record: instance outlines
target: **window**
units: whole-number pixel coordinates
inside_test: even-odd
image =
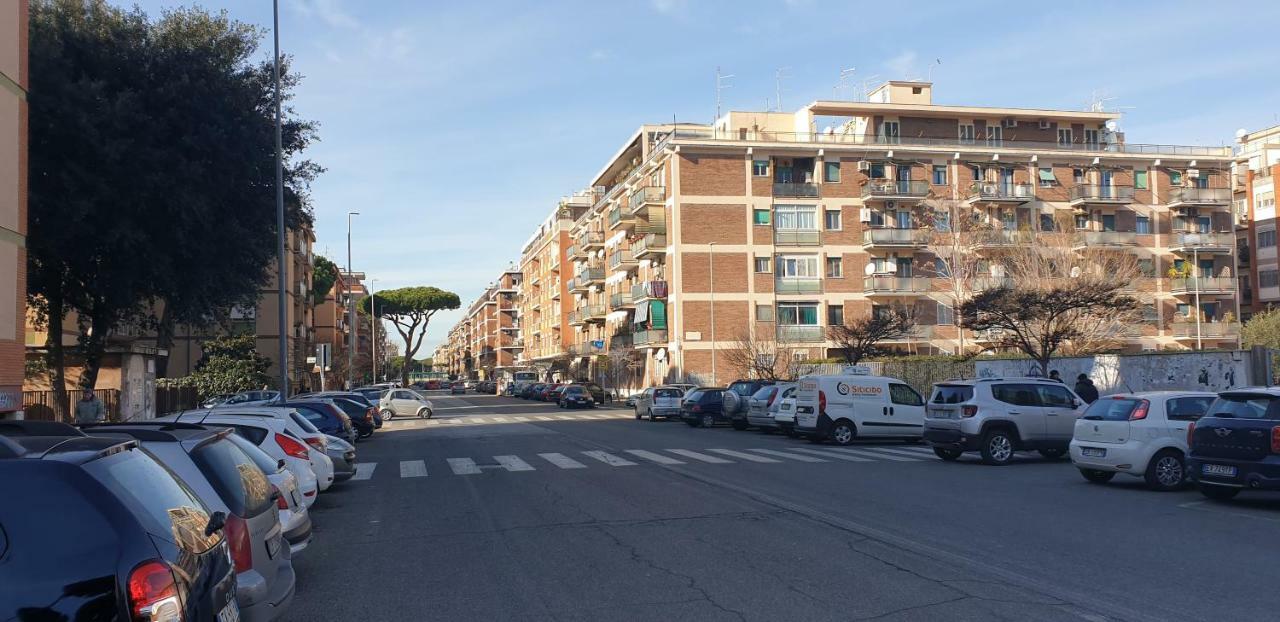
[[[909,386],[901,383],[890,383],[889,388],[890,397],[892,403],[900,405],[915,406],[924,406],[924,401],[922,396]]]
[[[838,183],[840,180],[840,162],[836,161],[837,162],[824,162],[824,182],[833,183]]]
[[[771,222],[770,210],[766,208],[757,208],[753,210],[753,224],[758,225],[769,225]]]
[[[1270,230],[1260,230],[1257,235],[1258,245],[1260,248],[1267,247],[1272,247],[1276,246],[1276,231],[1272,229]]]
[[[944,326],[955,325],[955,312],[952,306],[939,302],[937,308],[937,325]]]
[[[1149,278],[1155,276],[1155,267],[1154,260],[1149,258],[1138,259],[1138,265],[1141,275]]]
[[[753,160],[752,166],[753,176],[766,177],[769,175],[769,160]]]
[[[1084,140],[1085,144],[1095,149],[1099,147],[1099,131],[1096,129],[1084,129]]]
[[[1215,398],[1210,396],[1192,397],[1171,398],[1166,403],[1167,419],[1173,421],[1196,421],[1204,415]]]
[[[1076,168],[1072,169],[1073,179],[1073,183],[1077,185],[1084,183],[1084,173],[1083,169]]]
[[[1168,171],[1170,185],[1175,186],[1182,186],[1182,173],[1178,171]]]
[[[932,183],[935,185],[947,185],[947,169],[946,165],[934,165],[932,169]]]
[[[772,272],[771,261],[771,257],[754,257],[754,271],[757,273],[763,273],[767,274]]]
[[[975,139],[975,129],[973,124],[959,124],[959,142],[962,144],[972,144]]]
[[[1040,214],[1040,229],[1043,231],[1056,231],[1056,225],[1052,215],[1048,214]]]
[[[1057,131],[1057,144],[1063,146],[1070,145],[1073,141],[1072,130],[1069,128],[1059,128]]]
[[[1038,169],[1039,187],[1052,187],[1058,184],[1054,175],[1052,168],[1044,167]]]
[[[1137,234],[1152,234],[1150,218],[1146,216],[1137,216],[1135,223],[1135,230]]]
[[[1022,406],[1039,406],[1036,396],[1035,385],[1015,384],[994,384],[991,389],[994,398],[999,401],[1010,404]]]
[[[886,166],[882,163],[872,163],[869,168],[870,176],[873,179],[882,179],[886,178]]]
[[[1280,273],[1275,270],[1261,270],[1259,273],[1259,287],[1275,287],[1280,286]]]
[[[819,275],[817,267],[817,256],[780,256],[776,262],[776,273],[778,277],[787,278],[817,278]]]
[[[933,226],[936,231],[943,232],[947,232],[951,231],[951,212],[944,210],[936,211]]]
[[[881,130],[880,134],[882,143],[889,144],[898,144],[900,141],[900,126],[898,121],[884,121],[881,125]]]
[[[808,205],[775,205],[775,227],[780,230],[816,230],[816,206]]]
[[[825,274],[827,278],[843,278],[842,263],[842,256],[835,256],[833,257],[827,257],[825,261]]]
[[[870,216],[868,223],[871,227],[884,227],[884,215],[881,211],[875,210],[870,210],[869,216]]]
[[[843,305],[829,304],[827,308],[828,312],[828,320],[827,324],[830,326],[839,326],[844,324],[844,309]]]
[[[1073,404],[1076,400],[1065,387],[1056,385],[1037,385],[1038,392],[1042,407],[1055,408],[1074,408]]]
[[[241,516],[255,515],[269,508],[272,501],[269,495],[270,485],[262,471],[238,448],[230,442],[223,440],[203,445],[192,452],[192,456],[203,474],[232,513]]]
[[[1105,214],[1101,216],[1102,224],[1102,230],[1108,232],[1112,232],[1116,231],[1116,216],[1112,214]]]
[[[778,305],[778,323],[784,325],[810,325],[814,326],[818,325],[818,312],[816,303],[783,303]]]
[[[1075,229],[1081,230],[1088,229],[1089,225],[1089,220],[1087,215],[1079,214],[1074,217],[1075,223]]]
[[[1148,189],[1148,171],[1144,170],[1135,170],[1135,189]]]
[[[838,209],[829,209],[824,211],[824,229],[831,231],[841,230],[841,211]]]
[[[981,166],[974,165],[970,167],[973,181],[982,181],[984,176],[983,174],[983,170]]]
[[[764,322],[774,322],[774,310],[772,306],[767,304],[757,304],[755,307],[755,317],[757,321]]]
[[[1158,312],[1156,306],[1153,304],[1145,304],[1142,309],[1142,320],[1145,322],[1153,322],[1158,321]]]
[[[1207,175],[1201,175],[1193,178],[1193,183],[1195,188],[1206,189],[1209,187],[1209,179]]]
[[[987,133],[987,142],[988,146],[998,147],[1002,145],[1002,130],[1003,128],[998,125],[991,125],[989,124],[986,129]]]

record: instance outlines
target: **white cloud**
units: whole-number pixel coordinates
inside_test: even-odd
[[[593,61],[601,61],[608,60],[611,56],[609,52],[605,50],[601,49],[593,49],[589,55],[589,59]]]
[[[651,0],[651,5],[657,12],[670,15],[679,14],[683,14],[687,6],[687,0]]]
[[[292,5],[298,12],[307,17],[317,17],[332,26],[343,28],[360,28],[360,22],[344,10],[342,0],[293,0]]]

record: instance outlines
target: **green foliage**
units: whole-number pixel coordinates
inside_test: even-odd
[[[316,305],[322,304],[336,282],[339,275],[338,267],[329,259],[317,254],[314,259],[314,267],[312,281],[312,298]]]
[[[196,369],[189,377],[189,384],[196,387],[201,399],[217,395],[235,393],[240,391],[258,389],[273,384],[267,372],[271,364],[270,360],[258,354],[256,350],[256,335],[240,335],[212,339],[202,344],[204,354]]]
[[[1250,320],[1244,324],[1241,330],[1243,345],[1247,348],[1255,346],[1263,346],[1275,349],[1280,349],[1280,309],[1270,309],[1254,314]]]
[[[404,357],[412,359],[421,346],[431,317],[439,311],[459,308],[460,300],[457,294],[434,287],[424,286],[417,286],[381,291],[361,299],[358,305],[360,312],[367,315],[376,307],[378,317],[392,322],[406,345]],[[400,372],[402,384],[408,385],[409,368],[402,365]]]

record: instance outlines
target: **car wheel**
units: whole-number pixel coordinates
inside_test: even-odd
[[[1057,460],[1064,456],[1065,450],[1058,448],[1048,448],[1039,450],[1038,453],[1043,457],[1050,460]]]
[[[983,461],[987,464],[1001,466],[1009,464],[1012,460],[1014,452],[1014,442],[1009,432],[1004,429],[989,430],[983,437],[980,449]]]
[[[936,455],[943,460],[948,461],[956,461],[963,453],[961,450],[936,447],[932,449]]]
[[[715,421],[713,416],[709,414],[706,414],[701,417],[700,422],[701,427],[709,428],[714,426]]]
[[[394,420],[395,414],[392,410],[388,409],[381,410],[381,417],[386,421]]]
[[[1201,483],[1198,488],[1202,495],[1213,500],[1224,501],[1232,499],[1239,494],[1240,489],[1238,488]]]
[[[1164,492],[1173,491],[1181,488],[1185,480],[1185,471],[1183,457],[1177,450],[1166,449],[1159,452],[1153,457],[1146,470],[1144,478],[1147,484],[1151,489]]]
[[[829,437],[836,445],[845,446],[851,444],[856,437],[856,429],[853,423],[847,420],[842,419],[834,423],[829,433]]]
[[[1079,469],[1082,476],[1089,482],[1097,484],[1103,484],[1107,483],[1113,479],[1116,473],[1111,471],[1107,471],[1091,469],[1083,469]]]
[[[647,420],[652,423],[652,422],[656,422],[657,418],[656,417],[651,409],[649,409],[647,413]]]
[[[786,435],[791,438],[796,438],[799,436],[797,431],[793,428],[790,428],[786,430]]]
[[[637,420],[641,420],[642,418],[642,414],[637,410],[634,415],[635,419]]]
[[[730,421],[733,429],[739,431],[743,431],[747,430],[749,426],[747,422],[745,421],[735,419]]]

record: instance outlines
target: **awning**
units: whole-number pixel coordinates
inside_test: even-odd
[[[635,315],[633,320],[633,324],[643,324],[648,318],[649,304],[646,303],[636,305],[635,310]]]
[[[665,301],[656,300],[650,302],[650,314],[652,317],[650,324],[651,329],[667,329]]]
[[[1038,171],[1039,178],[1041,181],[1052,182],[1056,182],[1056,178],[1053,172],[1052,168],[1039,168]]]

